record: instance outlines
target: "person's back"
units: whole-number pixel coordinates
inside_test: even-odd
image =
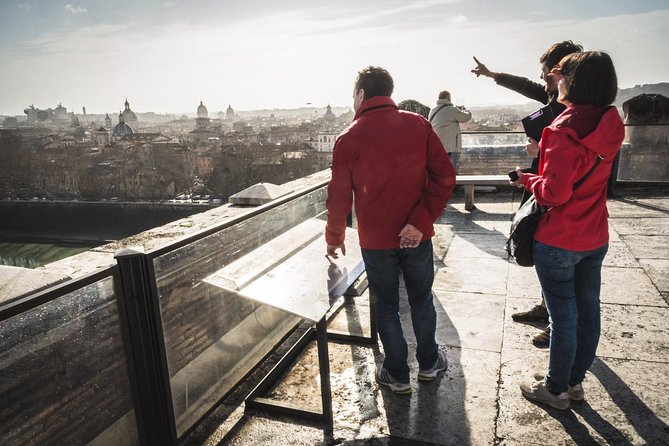
[[[399,232],[409,219],[410,215],[423,193],[427,177],[429,148],[437,145],[429,124],[422,116],[410,112],[400,111],[389,97],[377,96],[364,102],[357,114],[358,119],[340,135],[334,156],[345,160],[352,173],[352,183],[355,194],[355,206],[362,246],[372,249],[396,248]],[[433,235],[431,230],[425,237]]]
[[[353,93],[355,116],[354,121],[338,138],[334,148],[331,179],[328,185],[326,239],[327,255],[337,258],[339,249],[345,256],[345,235],[346,219],[355,201],[360,247],[370,288],[375,297],[375,312],[379,336],[384,347],[385,357],[383,364],[377,365],[375,380],[398,394],[409,395],[412,391],[407,360],[408,348],[398,313],[400,297],[398,275],[402,273],[411,311],[419,367],[417,379],[424,382],[432,381],[447,368],[446,353],[438,348],[435,340],[436,316],[431,289],[434,277],[432,237],[434,233],[433,224],[442,212],[455,184],[455,171],[438,137],[427,120],[416,114],[399,110],[391,98],[394,85],[391,75],[383,68],[370,66],[358,73]]]
[[[459,164],[459,158],[462,151],[462,144],[460,123],[468,122],[471,118],[471,113],[462,107],[457,107],[452,104],[450,92],[446,91],[442,91],[439,95],[436,106],[430,112],[428,118],[455,167],[457,168]]]

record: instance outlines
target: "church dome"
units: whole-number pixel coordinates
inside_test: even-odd
[[[334,113],[333,113],[330,105],[328,103],[326,112],[323,117],[326,120],[332,120],[336,119],[336,117]]]
[[[197,117],[200,118],[207,118],[208,116],[208,111],[206,107],[207,106],[204,106],[202,101],[200,101],[200,105],[197,108]]]
[[[229,105],[226,111],[226,116],[229,120],[230,119],[234,118],[235,114],[234,110],[233,109],[230,104]]]
[[[132,135],[134,132],[132,128],[126,122],[125,124],[123,113],[119,113],[119,123],[113,128],[112,136],[117,137],[123,137],[128,135]]]
[[[130,108],[129,103],[126,97],[125,104],[125,108],[122,114],[125,122],[137,122],[138,120],[136,115]]]

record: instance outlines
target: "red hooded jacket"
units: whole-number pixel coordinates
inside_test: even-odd
[[[534,194],[538,203],[552,208],[543,215],[535,234],[535,240],[545,244],[572,251],[587,251],[596,249],[608,243],[608,213],[606,205],[607,183],[615,156],[624,140],[624,126],[616,108],[612,106],[607,107],[572,104],[543,131],[540,143],[540,162],[538,175],[527,174],[522,176],[520,183]],[[573,185],[593,166],[598,155],[604,158],[588,178],[574,192]]]
[[[423,233],[423,241],[434,236],[433,224],[441,214],[455,186],[455,170],[431,124],[419,114],[399,110],[391,98],[386,96],[376,96],[364,101],[359,108],[352,123],[338,137],[334,147],[331,179],[328,187],[326,241],[328,245],[338,245],[344,242],[346,220],[351,211],[354,194],[360,246],[366,249],[393,249],[399,247],[399,233],[408,222]]]

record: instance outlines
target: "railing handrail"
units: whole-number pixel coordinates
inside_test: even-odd
[[[0,307],[0,323],[10,318],[33,309],[39,306],[57,299],[63,296],[83,288],[105,278],[112,277],[118,273],[118,267],[115,263],[105,268],[96,271],[75,279],[59,283],[47,288],[9,302]]]
[[[150,250],[146,253],[149,258],[153,259],[176,249],[180,248],[225,229],[272,209],[324,187],[329,183],[329,179],[322,180],[311,186],[295,191],[252,209],[240,215],[233,217],[228,220],[218,224],[213,225],[199,231],[176,240],[164,246]]]

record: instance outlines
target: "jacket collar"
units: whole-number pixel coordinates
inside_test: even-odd
[[[452,105],[451,101],[450,101],[446,99],[438,99],[437,101],[437,105]]]
[[[397,106],[393,100],[388,96],[376,96],[362,102],[354,117],[354,121],[360,118],[364,114],[369,111],[378,109],[383,108],[390,108],[397,109]]]

